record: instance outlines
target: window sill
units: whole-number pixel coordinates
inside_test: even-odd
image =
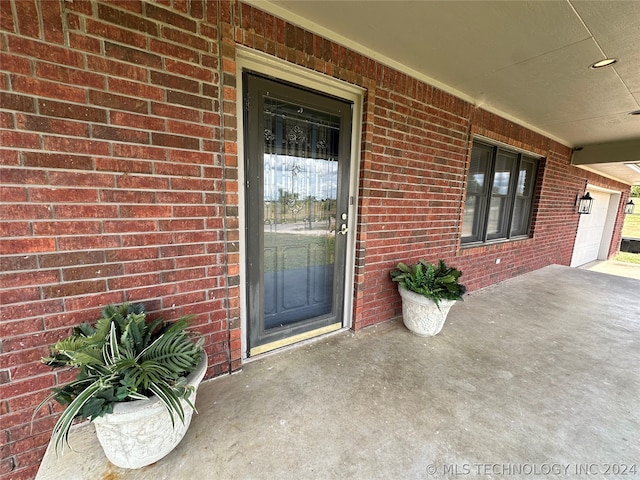
[[[532,240],[534,238],[531,236],[526,235],[522,236],[513,237],[508,239],[500,239],[492,240],[484,242],[473,242],[465,243],[460,245],[460,251],[470,250],[482,247],[494,247],[518,243],[528,240]]]

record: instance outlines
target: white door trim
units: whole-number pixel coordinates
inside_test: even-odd
[[[237,129],[239,217],[239,227],[240,293],[241,347],[243,360],[247,358],[247,319],[246,303],[247,299],[245,266],[247,258],[245,232],[246,200],[244,194],[244,128],[243,89],[242,74],[244,70],[252,71],[352,102],[352,125],[348,222],[347,250],[346,254],[344,303],[342,327],[347,328],[352,326],[353,297],[353,288],[355,269],[355,243],[358,212],[357,210],[361,128],[361,123],[365,90],[362,88],[248,48],[237,45],[236,50],[236,100],[238,124]]]
[[[590,184],[588,184],[585,191],[604,193],[609,195],[609,200],[604,224],[597,257],[597,260],[607,260],[615,226],[615,224],[622,195],[622,192]],[[571,266],[579,266],[585,263],[576,264],[576,242],[580,228],[582,222],[579,222],[575,237],[571,263]]]

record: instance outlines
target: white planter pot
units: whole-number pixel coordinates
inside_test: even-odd
[[[183,438],[191,422],[193,410],[185,401],[181,400],[184,411],[184,424],[176,417],[173,427],[169,414],[164,405],[155,395],[146,400],[139,400],[131,402],[124,402],[114,405],[113,413],[96,418],[94,422],[98,439],[108,459],[115,465],[122,468],[137,469],[151,464],[161,459],[173,450]],[[196,387],[190,397],[190,401],[195,405],[197,389],[205,374],[207,366],[207,356],[203,353],[203,359],[196,368],[187,378],[188,384]]]
[[[403,288],[398,284],[398,289],[402,298],[402,308],[404,325],[413,333],[420,336],[434,336],[440,332],[444,324],[449,311],[455,300],[441,300],[438,307],[433,301],[421,295]]]

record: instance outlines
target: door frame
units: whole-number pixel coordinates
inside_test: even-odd
[[[352,314],[354,298],[353,291],[355,268],[355,243],[358,220],[358,191],[361,125],[364,93],[364,89],[290,63],[260,52],[241,46],[236,46],[236,91],[238,96],[236,100],[238,164],[239,228],[240,292],[241,352],[243,361],[248,359],[248,318],[245,306],[247,298],[246,284],[247,280],[246,263],[247,257],[245,231],[246,200],[244,192],[245,177],[244,164],[244,113],[242,93],[244,89],[242,72],[248,70],[328,95],[349,101],[353,103],[352,116],[351,147],[348,212],[348,225],[345,271],[343,317],[342,328],[349,328],[352,324]]]
[[[622,196],[622,192],[594,185],[588,183],[585,188],[585,191],[589,191],[609,194],[609,202],[607,208],[607,213],[605,222],[600,240],[600,245],[597,258],[596,260],[607,260],[611,245],[615,224],[619,209]],[[579,220],[573,247],[570,266],[577,268],[585,264],[575,264],[575,256],[576,242],[580,226]]]

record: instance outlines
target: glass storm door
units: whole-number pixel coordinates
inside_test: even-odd
[[[249,355],[254,355],[342,327],[344,293],[351,127],[351,104],[337,99],[245,72],[244,77],[245,124],[244,129],[245,140],[247,271],[247,298]]]

